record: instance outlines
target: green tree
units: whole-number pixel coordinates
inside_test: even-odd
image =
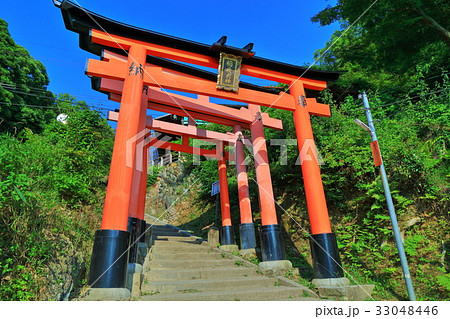
[[[329,6],[310,19],[323,25],[328,25],[334,22],[339,22],[342,30],[336,31],[325,47],[335,44],[327,51],[323,49],[316,52],[316,57],[321,56],[322,67],[334,69],[343,69],[350,72],[342,76],[341,82],[344,87],[350,87],[370,89],[399,90],[404,94],[406,88],[412,87],[417,79],[417,65],[421,67],[426,76],[440,75],[443,69],[448,69],[448,62],[450,58],[450,2],[442,0],[426,0],[377,1],[370,9],[365,12],[373,2],[372,0],[339,0],[335,6]],[[343,31],[353,24],[355,25],[346,32]]]
[[[113,131],[104,118],[96,111],[90,109],[84,101],[77,101],[67,93],[59,96],[54,106],[68,115],[67,125],[54,120],[48,124],[40,135],[32,134],[26,142],[32,145],[46,144],[53,148],[61,158],[56,162],[52,164],[52,169],[48,171],[46,187],[53,188],[69,205],[76,205],[87,204],[96,198],[91,196],[98,187],[99,183],[104,182],[109,171],[110,157],[113,145]],[[41,162],[38,155],[36,155],[37,163]],[[39,155],[39,150],[35,151]]]
[[[24,128],[28,128],[35,132],[42,132],[44,124],[56,115],[55,111],[50,107],[53,103],[53,94],[46,87],[49,81],[44,65],[39,61],[32,58],[26,49],[16,44],[10,35],[7,24],[4,20],[0,19],[0,134],[7,131],[14,134],[20,132]]]
[[[90,109],[85,103],[65,94],[57,99],[55,106],[68,114],[67,125],[55,120],[46,125],[40,135],[25,127],[22,138],[13,137],[10,133],[0,134],[0,300],[37,300],[44,289],[42,282],[49,270],[48,263],[55,259],[61,244],[69,241],[77,251],[83,251],[86,263],[89,259],[88,245],[92,242],[93,231],[99,227],[100,213],[103,200],[113,144],[113,131],[99,113]],[[59,240],[64,237],[66,241]]]

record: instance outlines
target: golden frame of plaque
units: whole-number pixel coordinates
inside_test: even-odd
[[[241,68],[242,57],[230,54],[226,54],[222,52],[220,54],[219,66],[218,71],[217,84],[216,88],[222,90],[231,91],[237,93],[239,89],[240,68]]]

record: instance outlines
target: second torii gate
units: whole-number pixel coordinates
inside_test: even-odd
[[[218,160],[218,168],[221,191],[220,195],[221,201],[222,222],[221,233],[221,245],[232,245],[235,243],[234,238],[234,234],[231,222],[231,217],[225,159],[229,159],[230,155],[224,151],[224,144],[231,145],[236,144],[236,134],[230,133],[226,134],[200,129],[191,124],[187,126],[160,121],[147,116],[146,125],[147,129],[174,135],[179,135],[182,139],[182,144],[172,143],[168,141],[160,140],[155,137],[150,138],[147,142],[140,142],[139,150],[143,145],[166,149],[215,158]],[[256,246],[250,247],[252,243],[256,244],[254,236],[254,226],[252,230],[249,224],[253,224],[251,217],[251,211],[245,210],[241,210],[241,219],[247,221],[245,226],[247,230],[240,234],[249,239],[245,242],[244,249],[255,248]],[[217,144],[216,150],[203,149],[189,146],[189,138],[204,140]],[[108,120],[114,121],[118,121],[119,117],[119,112],[108,112]],[[146,172],[143,166],[138,163],[138,167],[142,167],[145,177],[142,179],[146,179]],[[141,185],[140,194],[145,193],[145,187]],[[246,198],[241,196],[242,200],[249,201],[248,194]],[[143,219],[143,214],[139,214]],[[135,159],[139,161],[140,157]]]
[[[282,129],[281,120],[270,118],[267,113],[261,116],[259,107],[254,106],[237,110],[208,102],[205,98],[194,99],[169,93],[163,93],[156,89],[149,88],[145,91],[150,93],[152,102],[149,102],[148,107],[159,109],[166,103],[171,103],[183,109],[193,110],[197,112],[188,112],[191,117],[203,119],[205,114],[216,112],[222,116],[208,117],[212,122],[224,125],[231,125],[240,132],[241,126],[251,130],[254,143],[255,161],[259,185],[259,191],[261,203],[259,207],[275,211],[272,187],[270,179],[270,171],[267,164],[268,160],[263,128],[264,126],[275,129]],[[241,220],[240,228],[241,250],[255,249],[256,245],[255,231],[252,216],[248,188],[248,183],[245,171],[242,140],[236,143],[237,172],[239,183],[239,204]],[[158,131],[179,135],[194,136],[207,138],[205,130],[199,130],[193,126],[178,126],[178,133],[171,128],[172,124],[158,121],[157,126],[153,128]],[[106,79],[95,80],[97,86],[101,91],[113,92],[110,97],[117,101],[121,100],[123,82]],[[266,248],[271,244],[263,242],[262,247],[264,260],[270,260],[277,258],[276,260],[285,259],[283,243],[277,243],[275,251]],[[234,244],[233,234],[231,225],[222,225],[227,227],[221,228],[221,238],[229,238],[221,244]],[[267,214],[263,210],[262,215],[264,224],[276,223],[276,219],[264,219]],[[173,149],[182,151],[179,144],[174,144]],[[115,120],[117,116],[110,111],[110,119]],[[226,168],[225,162],[221,160],[220,167]],[[222,207],[227,210],[229,205],[222,203]],[[222,189],[226,188],[226,183],[221,183]],[[222,180],[225,181],[226,175],[222,174]],[[153,126],[147,122],[147,128]],[[210,132],[210,137],[214,136],[214,132]],[[223,168],[220,172],[227,171]]]
[[[252,130],[252,137],[259,142],[254,145],[258,159],[255,163],[257,167],[259,187],[259,197],[262,202],[260,206],[262,209],[263,225],[273,223],[277,225],[276,216],[271,212],[275,212],[272,187],[268,165],[268,160],[264,135],[263,126],[269,128],[280,130],[282,126],[281,120],[270,118],[267,113],[253,112],[247,108],[236,109],[208,102],[208,97],[200,96],[196,99],[183,96],[176,94],[164,92],[157,88],[147,87],[146,91],[149,99],[148,108],[188,117],[189,120],[198,119],[229,126],[248,129]],[[256,243],[254,226],[252,219],[248,189],[248,182],[244,171],[245,166],[239,163],[237,168],[240,181],[239,192],[239,206],[241,214],[240,236],[241,240],[241,249],[255,249]],[[268,239],[262,243],[263,260],[281,260],[285,258],[284,250],[279,229],[272,229],[268,232],[276,234],[277,239]],[[120,102],[122,97],[124,82],[108,78],[93,78],[93,87],[102,92],[108,93],[110,99]],[[126,62],[125,57],[105,50],[102,54],[102,60],[109,62]],[[223,227],[221,231],[221,238],[232,238],[232,227]],[[238,141],[236,151],[237,156],[243,155],[243,146]],[[179,66],[166,61],[165,64],[174,68]],[[260,147],[264,147],[264,152],[260,151]],[[220,166],[226,167],[225,161]],[[89,75],[100,75],[88,72]],[[197,71],[199,75],[205,71]],[[272,218],[264,218],[270,214]],[[172,70],[170,72],[180,74]],[[274,247],[271,243],[277,243]],[[260,154],[265,154],[264,158]],[[229,239],[228,243],[233,242]],[[272,246],[273,249],[267,248]]]

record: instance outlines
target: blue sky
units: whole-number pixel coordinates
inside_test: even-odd
[[[112,19],[146,29],[210,45],[224,35],[228,36],[227,45],[242,47],[250,42],[254,43],[253,51],[258,56],[296,65],[312,64],[314,51],[323,47],[338,25],[322,27],[309,21],[312,16],[328,5],[334,5],[335,1],[318,0],[314,1],[242,1],[230,0],[224,1],[208,0],[191,1],[139,0],[123,1],[109,0],[72,0],[87,9]],[[16,43],[26,48],[34,58],[41,61],[46,67],[50,80],[49,89],[56,94],[68,93],[92,105],[112,109],[120,107],[117,103],[108,101],[106,96],[91,89],[90,81],[84,73],[87,58],[98,58],[78,48],[78,35],[65,29],[60,10],[54,6],[52,0],[21,0],[19,1],[0,1],[0,17],[8,22],[10,32]],[[255,79],[254,84],[267,85],[266,81]]]

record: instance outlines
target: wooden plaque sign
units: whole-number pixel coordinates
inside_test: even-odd
[[[239,84],[240,72],[242,57],[230,54],[226,54],[221,51],[220,56],[217,83],[217,89],[235,92],[237,93],[239,89]]]

